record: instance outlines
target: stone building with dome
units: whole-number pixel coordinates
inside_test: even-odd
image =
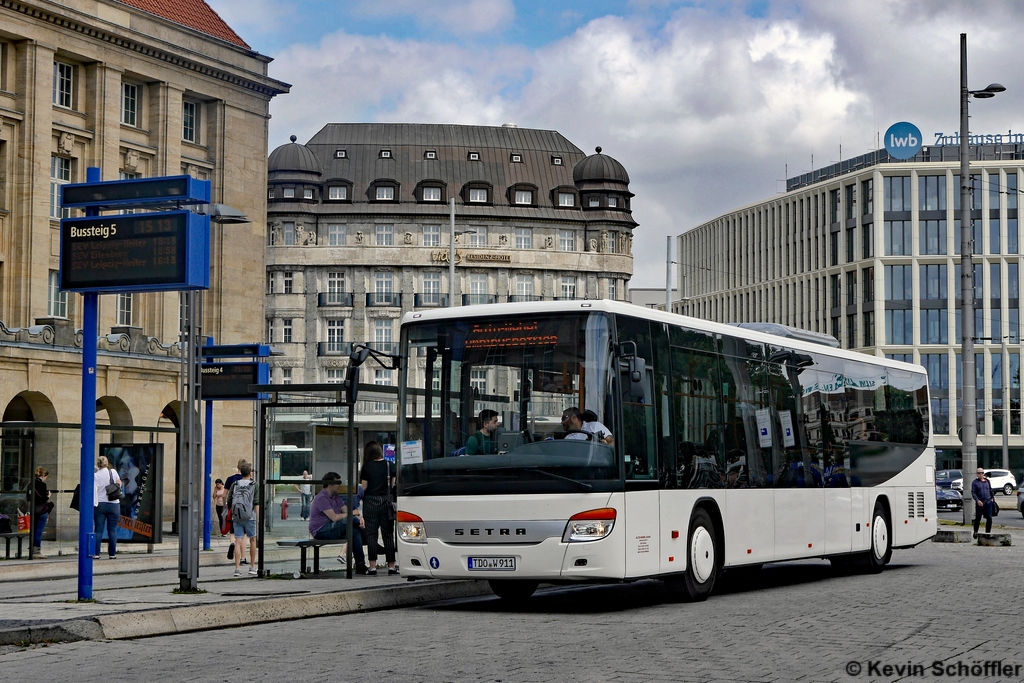
[[[588,156],[558,132],[503,126],[367,123],[327,125],[303,145],[292,139],[269,154],[268,171],[266,340],[285,353],[272,361],[274,383],[312,383],[342,381],[352,342],[366,342],[386,352],[396,349],[400,317],[408,311],[441,306],[563,299],[624,299],[633,268],[631,242],[636,223],[632,217],[628,174],[620,163],[600,150]],[[454,303],[449,301],[450,198],[455,200],[456,281]],[[361,381],[387,385],[398,379],[379,367]]]

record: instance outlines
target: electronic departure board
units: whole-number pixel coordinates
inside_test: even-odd
[[[60,288],[64,290],[85,292],[166,291],[209,288],[209,217],[185,211],[168,212],[65,219],[61,220]]]
[[[259,398],[259,395],[248,390],[249,385],[264,385],[269,383],[269,365],[265,363],[235,363],[203,363],[201,371],[202,375],[202,400],[251,400]]]
[[[126,206],[139,206],[147,204],[157,204],[164,205],[209,203],[211,198],[211,181],[198,180],[186,175],[89,183],[67,184],[61,186],[61,207],[92,208],[99,209]]]

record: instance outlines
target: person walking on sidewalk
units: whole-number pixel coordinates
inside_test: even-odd
[[[225,489],[229,492],[236,481],[241,480],[240,467],[248,462],[243,458],[237,462],[236,468],[236,472],[228,477],[225,483]],[[229,561],[234,559],[235,553],[235,543],[236,539],[234,533],[234,524],[229,525],[229,544],[227,554],[227,558]]]
[[[218,532],[220,536],[224,536],[223,529],[225,520],[226,508],[227,490],[223,481],[218,478],[215,482],[215,486],[212,495],[213,502],[215,506],[217,516],[219,521]]]
[[[973,538],[977,539],[982,515],[984,515],[986,522],[985,533],[990,533],[992,524],[992,506],[995,504],[990,482],[985,475],[984,469],[979,467],[976,472],[977,477],[972,483],[971,490],[975,505],[975,515],[973,523]]]
[[[340,475],[334,471],[325,473],[323,480],[323,489],[313,498],[309,523],[309,532],[315,540],[338,540],[347,538],[347,521],[348,513],[345,498],[338,494],[342,485]],[[356,510],[353,514],[353,529],[352,548],[356,563],[356,574],[366,574],[367,570],[363,548],[362,529],[363,521]]]
[[[310,513],[310,506],[313,498],[312,489],[312,477],[307,470],[303,470],[302,477],[303,483],[299,485],[295,485],[296,490],[301,494],[301,505],[300,518],[305,521],[309,519]]]
[[[364,448],[364,457],[361,468],[360,482],[364,492],[363,505],[363,515],[365,522],[365,537],[369,553],[367,575],[377,575],[376,567],[378,554],[377,544],[378,532],[382,534],[389,576],[400,573],[395,565],[396,555],[394,531],[394,507],[391,491],[395,481],[392,475],[390,463],[384,459],[382,447],[377,441],[369,441]]]
[[[98,560],[103,530],[106,529],[108,541],[108,557],[113,560],[116,556],[117,536],[117,528],[120,515],[120,494],[121,480],[118,473],[110,464],[106,456],[99,456],[97,460],[97,468],[94,474],[94,522],[96,542],[93,558]],[[119,487],[117,491],[108,492],[108,486],[115,484]]]
[[[247,461],[239,464],[240,478],[233,483],[228,495],[228,506],[231,511],[235,546],[234,560],[235,566],[234,577],[241,577],[240,561],[244,552],[246,537],[249,541],[249,557],[250,565],[248,573],[253,576],[257,574],[256,562],[257,544],[256,523],[258,511],[259,490],[257,485],[251,478],[252,473],[251,466]]]
[[[50,493],[45,482],[49,474],[46,467],[36,467],[34,487],[34,518],[35,526],[33,534],[34,558],[41,559],[45,557],[41,551],[42,534],[46,526],[49,514],[54,506],[50,500]]]

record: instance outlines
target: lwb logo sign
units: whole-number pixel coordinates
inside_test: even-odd
[[[886,151],[893,157],[897,159],[910,159],[920,151],[922,144],[922,135],[920,131],[915,125],[908,122],[898,122],[889,127],[885,134],[884,141]]]

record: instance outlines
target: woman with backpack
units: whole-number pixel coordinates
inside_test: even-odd
[[[365,533],[364,538],[368,548],[368,568],[367,575],[376,575],[378,529],[382,535],[389,575],[398,575],[399,571],[395,564],[396,554],[394,533],[395,511],[391,490],[395,482],[390,463],[384,459],[382,447],[375,441],[369,441],[364,448],[364,456],[359,479],[364,492],[363,503],[363,517],[365,521]]]
[[[94,474],[94,523],[96,539],[96,544],[92,558],[98,560],[103,530],[106,529],[108,541],[108,559],[115,559],[117,543],[117,528],[120,515],[121,481],[117,471],[111,466],[106,456],[99,456],[97,460],[97,468]]]

